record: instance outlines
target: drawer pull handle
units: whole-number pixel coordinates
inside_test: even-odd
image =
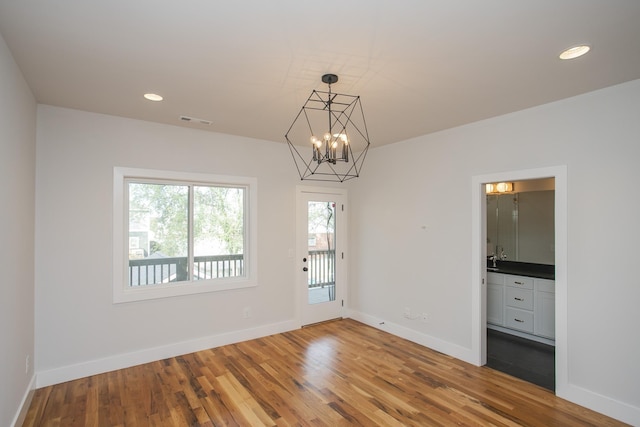
[[[514,283],[518,285],[524,285],[524,283],[523,282],[515,281]]]
[[[517,322],[524,323],[524,320],[521,320],[517,318],[515,318],[513,319]]]
[[[520,301],[524,301],[524,298],[522,298],[514,297],[515,300]]]

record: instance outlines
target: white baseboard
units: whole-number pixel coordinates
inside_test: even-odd
[[[572,384],[556,389],[557,396],[576,404],[590,409],[634,426],[640,426],[640,408],[610,398]],[[376,328],[464,361],[475,365],[475,360],[470,349],[455,345],[394,323],[355,311],[349,311],[349,317]]]
[[[12,427],[19,427],[23,425],[25,419],[31,404],[36,387],[36,377],[35,372],[31,378],[20,405],[19,409],[10,425]]]
[[[458,359],[473,364],[475,359],[470,348],[466,348],[440,339],[417,331],[395,323],[359,312],[351,310],[349,313],[349,317],[368,325],[429,348],[440,352]]]
[[[299,322],[291,320],[288,321],[210,336],[129,353],[115,355],[108,357],[84,362],[77,364],[38,372],[36,378],[36,384],[38,388],[60,383],[85,377],[151,362],[194,352],[217,347],[289,331],[299,328]]]
[[[491,329],[500,332],[512,335],[532,341],[538,342],[543,344],[550,345],[555,347],[555,340],[550,339],[543,337],[518,331],[513,329],[503,327],[496,325],[491,324],[487,324],[487,329]]]
[[[633,426],[640,426],[640,408],[631,405],[594,392],[572,384],[568,384],[567,386],[556,390],[556,395],[566,400],[616,419]]]

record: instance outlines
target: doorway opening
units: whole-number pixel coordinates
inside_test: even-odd
[[[472,268],[473,272],[472,287],[472,304],[473,316],[472,349],[477,365],[487,365],[487,297],[488,289],[487,254],[487,221],[485,184],[489,183],[532,180],[548,178],[555,178],[554,211],[554,229],[555,300],[552,305],[555,316],[555,391],[559,396],[567,386],[567,274],[566,270],[567,260],[567,180],[566,166],[533,169],[474,176],[472,180],[472,213],[473,217],[472,232]]]
[[[487,366],[551,390],[555,391],[555,310],[554,280],[555,262],[554,225],[554,178],[487,184],[486,198],[487,284]]]

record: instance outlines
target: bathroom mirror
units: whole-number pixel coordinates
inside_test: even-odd
[[[487,256],[496,255],[508,261],[515,261],[551,265],[555,264],[554,211],[554,179],[549,179],[521,181],[514,182],[513,192],[500,194],[487,194]]]

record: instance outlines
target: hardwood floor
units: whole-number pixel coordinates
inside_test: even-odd
[[[38,389],[23,426],[287,426],[296,425],[329,426],[355,425],[372,426],[442,426],[457,425],[482,426],[616,426],[624,424],[556,397],[547,390],[486,367],[476,367],[354,321],[346,319],[317,325],[286,333],[198,352]]]

